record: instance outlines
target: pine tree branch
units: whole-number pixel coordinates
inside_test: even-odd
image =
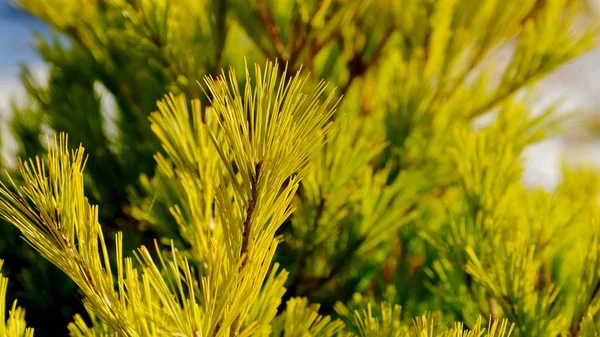
[[[437,90],[439,94],[443,94],[446,96],[451,96],[454,94],[461,84],[464,84],[464,81],[467,77],[484,59],[489,53],[489,49],[482,46],[477,51],[475,55],[470,58],[469,64],[463,73],[459,75],[459,76],[448,89],[445,84],[440,86],[442,90]]]
[[[12,197],[23,206],[23,209],[32,220],[40,225],[55,239],[57,244],[68,253],[70,259],[74,261],[77,269],[84,282],[86,283],[93,294],[102,300],[103,304],[108,308],[107,312],[111,314],[113,321],[125,330],[128,328],[123,323],[122,317],[119,317],[119,311],[114,309],[113,305],[103,292],[98,286],[95,280],[92,276],[92,271],[87,264],[76,251],[75,247],[71,243],[66,237],[64,233],[64,229],[60,226],[60,221],[57,210],[55,209],[54,223],[49,221],[36,212],[18,193],[10,192]],[[77,281],[73,276],[65,270],[62,270],[66,273],[77,283]]]
[[[483,105],[468,114],[467,118],[472,119],[488,111],[500,103],[514,94],[521,89],[533,82],[540,74],[534,74],[536,75],[526,77],[526,78],[518,83],[513,83],[506,92],[501,93]]]
[[[289,60],[289,54],[286,49],[282,41],[280,33],[278,28],[275,23],[274,19],[271,12],[267,7],[265,3],[261,0],[256,0],[256,8],[261,19],[267,31],[271,37],[274,46],[277,52],[280,59],[285,60]]]
[[[251,195],[246,213],[246,217],[243,224],[242,241],[242,245],[240,255],[241,260],[242,258],[242,263],[240,267],[240,271],[246,264],[248,259],[248,245],[249,237],[251,230],[251,222],[253,214],[255,209],[258,196],[258,183],[260,172],[262,165],[262,161],[259,161],[255,167],[255,177],[252,183],[251,190]]]
[[[340,91],[340,93],[343,97],[346,94],[354,80],[359,77],[365,74],[371,67],[375,65],[382,55],[382,53],[389,41],[395,30],[395,25],[391,25],[391,26],[387,28],[381,40],[375,48],[372,56],[368,61],[364,61],[362,57],[364,53],[365,49],[359,54],[355,54],[348,64],[350,74],[349,78],[347,82]]]
[[[321,195],[317,208],[313,225],[304,237],[302,250],[294,278],[292,282],[287,289],[283,299],[282,300],[282,305],[290,299],[299,295],[298,293],[300,285],[304,282],[303,274],[308,262],[310,256],[314,251],[317,246],[308,241],[311,240],[316,232],[323,214],[325,207],[325,198]]]
[[[347,262],[352,260],[352,258],[360,246],[365,240],[364,237],[357,240],[347,249],[346,253],[342,255],[342,258],[338,259],[331,269],[327,276],[321,278],[317,281],[315,289],[321,288],[325,284],[332,280],[346,265]]]
[[[576,337],[579,335],[580,331],[580,327],[585,317],[585,314],[582,314],[580,318],[575,322],[572,323],[570,329],[569,327],[570,336],[572,337]],[[592,303],[594,299],[598,294],[600,291],[600,280],[598,281],[597,281],[593,291],[587,304],[588,308]]]
[[[215,67],[214,72],[215,76],[218,75],[222,66],[223,56],[227,34],[226,30],[227,10],[227,1],[218,1],[217,22],[217,30],[218,34],[217,47],[215,61]]]
[[[378,61],[381,56],[383,51],[387,45],[396,28],[395,25],[391,24],[386,30],[381,40],[374,50],[373,54],[368,62],[367,61],[366,67],[368,68]]]
[[[254,34],[247,34],[247,35],[252,41],[257,48],[268,58],[272,57],[270,50],[264,45],[263,44],[259,38]]]
[[[600,281],[598,281],[595,286],[591,296],[590,298],[589,305],[591,305],[591,303],[596,296],[597,296],[600,291]]]
[[[251,195],[246,212],[246,216],[243,224],[242,241],[242,245],[240,253],[240,257],[242,260],[239,270],[240,272],[246,265],[248,261],[248,251],[249,237],[252,229],[251,222],[258,198],[258,182],[262,165],[262,161],[259,161],[255,167],[254,178],[251,187]],[[230,328],[230,337],[237,337],[241,326],[240,317],[237,315]],[[215,333],[218,332],[218,328]]]
[[[490,310],[489,312],[485,310],[484,306],[479,299],[475,291],[474,287],[473,278],[469,273],[465,272],[465,282],[468,292],[469,296],[470,296],[477,307],[477,310],[479,310],[480,314],[485,315],[491,315],[494,310],[492,306],[492,300],[495,298],[491,297],[490,298],[490,303],[489,301],[490,306]]]

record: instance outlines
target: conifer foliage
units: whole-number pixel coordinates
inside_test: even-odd
[[[25,68],[22,77],[30,99],[26,106],[14,105],[11,129],[19,145],[20,158],[0,185],[1,254],[6,254],[9,275],[17,278],[26,309],[49,275],[65,274],[69,281],[47,297],[47,302],[72,309],[66,332],[55,328],[70,311],[53,312],[41,304],[25,324],[25,311],[15,305],[6,313],[8,279],[0,280],[0,337],[41,336],[149,336],[229,337],[270,336],[493,337],[598,336],[600,332],[600,253],[598,196],[600,180],[594,170],[566,169],[561,184],[552,192],[522,185],[521,155],[526,147],[561,130],[555,105],[535,114],[524,92],[540,78],[592,47],[595,33],[575,0],[407,0],[403,1],[147,0],[21,0],[18,5],[51,25],[58,35],[52,42],[40,38],[37,47],[50,69],[48,83],[37,83]],[[63,292],[82,299],[83,308],[73,308],[58,297]],[[17,242],[15,228],[36,254]],[[111,111],[102,96],[115,100]],[[44,323],[43,315],[59,319]]]

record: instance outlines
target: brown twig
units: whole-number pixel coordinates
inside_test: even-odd
[[[240,254],[240,258],[242,258],[242,263],[240,267],[240,270],[245,266],[248,260],[247,253],[248,255],[248,247],[249,237],[251,230],[251,220],[253,215],[257,200],[258,196],[258,181],[262,165],[262,161],[259,161],[255,167],[255,177],[251,187],[251,195],[246,213],[246,216],[243,224],[242,241],[242,245]]]
[[[242,245],[240,253],[240,257],[242,260],[239,270],[240,271],[244,268],[248,261],[248,246],[251,229],[251,222],[258,197],[258,184],[260,172],[262,165],[262,161],[259,161],[255,167],[255,175],[252,182],[251,189],[251,195],[246,212],[246,216],[243,224],[242,241]],[[241,323],[239,315],[237,316],[230,327],[230,337],[238,337]]]
[[[343,97],[346,94],[354,80],[358,77],[362,76],[365,73],[373,66],[374,66],[381,57],[382,53],[394,32],[396,27],[392,24],[385,32],[381,40],[376,47],[372,55],[368,61],[364,61],[362,57],[365,50],[358,54],[354,55],[348,64],[350,75],[348,80],[346,84],[341,89],[340,93]]]
[[[274,46],[278,54],[278,57],[284,60],[289,60],[289,54],[286,49],[282,41],[280,33],[278,28],[275,23],[271,12],[261,0],[257,0],[255,5],[259,15],[267,31],[271,37]]]
[[[386,30],[381,40],[377,46],[376,47],[370,59],[367,63],[366,66],[367,68],[371,66],[380,58],[385,47],[389,41],[394,32],[396,28],[395,25],[390,25]]]

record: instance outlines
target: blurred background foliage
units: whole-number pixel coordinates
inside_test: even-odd
[[[40,81],[24,66],[20,77],[28,95],[24,103],[13,103],[9,129],[17,144],[16,157],[29,158],[45,152],[45,134],[56,131],[67,132],[72,146],[83,143],[89,155],[86,174],[87,193],[93,204],[101,204],[100,220],[107,231],[124,231],[126,252],[157,237],[165,243],[171,238],[184,250],[189,241],[170,209],[176,205],[189,210],[189,200],[180,199],[167,171],[157,169],[154,154],[162,150],[147,118],[168,91],[209,102],[200,85],[205,75],[218,75],[223,68],[244,66],[276,59],[285,62],[291,74],[301,69],[311,73],[309,87],[325,78],[341,101],[336,118],[343,119],[341,128],[313,160],[314,167],[303,182],[294,202],[297,210],[280,231],[284,240],[275,259],[289,272],[286,297],[304,296],[321,305],[321,313],[332,313],[336,302],[350,303],[356,291],[373,300],[400,304],[407,318],[435,309],[451,318],[475,325],[477,317],[507,317],[532,336],[548,336],[567,327],[577,330],[589,303],[575,298],[583,288],[594,297],[594,288],[576,282],[595,284],[597,276],[579,281],[584,266],[597,266],[597,257],[583,254],[597,241],[589,220],[597,214],[596,199],[600,184],[594,170],[565,171],[564,181],[553,192],[526,189],[520,182],[522,173],[521,154],[527,146],[561,132],[564,123],[553,105],[537,113],[531,107],[530,89],[538,80],[594,46],[596,31],[585,4],[575,0],[361,0],[51,0],[19,0],[15,6],[51,26],[53,35],[37,37],[35,48],[49,68],[48,81]],[[36,336],[55,336],[64,332],[74,312],[83,312],[73,282],[30,249],[12,226],[1,225],[0,256],[5,260],[4,271],[12,280],[8,294],[19,298],[31,326],[37,327]],[[14,169],[14,157],[2,165],[10,171]],[[558,300],[553,291],[560,286],[565,296]],[[551,304],[551,309],[540,304],[540,295]],[[537,278],[535,289],[524,283]]]

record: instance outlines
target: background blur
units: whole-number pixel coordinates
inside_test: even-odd
[[[129,251],[156,236],[178,239],[180,235],[166,206],[175,202],[154,202],[154,187],[164,185],[164,198],[176,198],[161,174],[154,174],[155,163],[151,156],[160,146],[147,127],[147,116],[168,87],[191,96],[202,96],[194,81],[209,73],[215,74],[222,65],[243,67],[242,55],[251,60],[262,60],[264,55],[270,58],[291,59],[293,68],[304,62],[314,74],[332,81],[346,92],[345,108],[357,106],[366,114],[393,101],[385,124],[376,124],[376,132],[392,130],[399,152],[396,159],[409,158],[400,164],[419,173],[427,168],[425,189],[442,186],[446,171],[437,161],[438,149],[448,151],[443,136],[423,151],[422,145],[431,139],[426,118],[418,118],[414,126],[411,120],[422,95],[437,94],[436,85],[428,81],[436,77],[422,74],[419,61],[404,74],[393,66],[409,64],[398,55],[380,67],[377,61],[390,38],[395,32],[399,16],[389,15],[383,20],[378,14],[389,11],[391,4],[399,4],[398,13],[417,15],[397,0],[338,0],[360,15],[336,35],[325,36],[331,49],[320,49],[319,35],[290,33],[291,48],[282,52],[267,32],[268,21],[258,15],[241,18],[254,1],[242,0],[137,1],[21,0],[31,12],[59,27],[70,39],[52,40],[50,29],[29,15],[12,8],[8,0],[0,0],[0,156],[0,172],[14,165],[18,146],[8,129],[19,135],[19,155],[30,158],[44,151],[39,135],[49,128],[68,132],[73,142],[83,142],[90,156],[86,186],[92,203],[102,204],[101,222],[109,231],[130,231],[124,251]],[[552,189],[560,182],[562,163],[577,164],[591,162],[600,167],[600,77],[596,74],[600,60],[600,48],[596,48],[547,76],[523,103],[542,111],[560,101],[560,112],[574,113],[561,138],[550,138],[527,149],[524,154],[526,184]],[[20,239],[16,229],[0,222],[0,254],[11,279],[9,292],[27,309],[27,319],[34,327],[45,327],[37,337],[59,336],[75,312],[83,312],[75,286],[66,276],[40,258]],[[416,304],[429,295],[420,277],[414,278],[412,263],[418,259],[419,269],[426,270],[438,257],[439,252],[421,244],[413,228],[399,235],[400,245],[416,251],[399,250],[404,262],[398,271],[412,274],[410,278],[398,278],[397,289],[407,289],[419,296],[410,297]],[[582,21],[600,17],[600,0],[531,0],[528,8],[518,0],[495,0],[488,3],[508,4],[514,11],[497,11],[499,20],[510,16],[519,26],[541,8],[553,8],[546,4],[589,1],[583,15],[578,15],[575,30],[583,26]],[[411,31],[405,60],[419,60],[421,34],[437,23],[423,18]],[[92,6],[88,17],[84,15],[89,4],[130,3],[150,4],[144,8],[143,20],[137,21],[122,7],[114,6],[105,12]],[[492,61],[508,65],[513,56],[510,41],[501,40],[490,53]],[[554,55],[566,50],[558,39],[547,39],[548,54],[543,53],[545,66],[552,65]],[[396,82],[379,80],[384,72],[398,76],[398,81],[416,77],[415,86],[399,84],[378,92],[373,89]],[[350,284],[341,296],[362,284],[361,273],[338,275],[338,285]],[[308,261],[303,244],[313,239],[308,235],[290,250],[288,261]],[[474,112],[465,107],[478,98],[468,94],[456,94],[461,104],[447,109],[447,113]],[[292,279],[292,294],[301,294],[302,283],[324,275],[298,273]],[[331,251],[321,257],[322,264],[348,260],[333,244]],[[467,36],[485,32],[467,16],[463,30]],[[565,31],[548,24],[554,31],[541,29],[532,42],[554,34],[561,37]],[[169,6],[158,6],[166,3],[180,5],[164,26],[159,22]],[[316,211],[315,229],[326,201],[322,198],[305,211]],[[293,3],[303,8],[321,1],[271,0],[271,4]],[[507,116],[530,117],[528,108],[507,109]],[[471,116],[494,117],[485,105]],[[440,223],[433,216],[422,221],[435,230]],[[315,15],[323,33],[323,23],[342,22]],[[362,263],[374,270],[378,260],[364,257]],[[333,6],[327,13],[344,18],[344,11]],[[427,196],[423,205],[429,211],[431,199],[443,197]],[[37,34],[44,36],[34,52],[33,45]],[[509,78],[508,83],[519,89],[525,85]],[[352,221],[359,227],[362,214],[358,211]],[[458,0],[477,7],[481,0]],[[322,303],[328,292],[317,293],[317,302]],[[174,28],[176,39],[162,39]],[[434,59],[453,60],[445,54],[438,53]],[[330,233],[337,231],[338,224],[331,219]],[[523,17],[509,15],[525,7]],[[475,117],[461,119],[470,128]],[[230,13],[234,24],[224,30]],[[411,132],[415,141],[404,144]],[[566,202],[564,208],[577,209],[572,203]],[[344,207],[356,201],[340,200]],[[429,4],[435,1],[417,0],[418,4]],[[457,93],[451,86],[440,90]],[[430,133],[446,133],[441,127]],[[191,4],[197,5],[192,14],[188,10]],[[536,68],[533,74],[547,73]],[[207,12],[202,4],[212,4]],[[307,285],[303,291],[313,293]],[[364,134],[358,127],[355,134]],[[287,19],[279,12],[276,17]],[[293,58],[282,55],[301,55]],[[410,269],[402,270],[410,262]]]
[[[526,167],[524,179],[527,184],[542,186],[551,189],[560,180],[560,166],[565,163],[593,163],[600,166],[600,47],[597,48],[571,62],[543,80],[537,90],[543,99],[535,99],[541,107],[554,102],[559,99],[563,101],[561,107],[564,112],[575,112],[579,117],[586,116],[583,122],[572,123],[569,131],[565,137],[550,139],[537,144],[529,148],[525,156]],[[46,77],[47,69],[30,46],[36,34],[47,35],[48,31],[44,24],[29,15],[18,10],[10,5],[11,0],[0,0],[0,135],[3,141],[2,153],[6,156],[14,151],[14,143],[7,131],[6,123],[10,113],[9,105],[11,99],[22,100],[22,86],[18,78],[19,71],[21,64],[27,64],[35,77],[43,81]],[[600,14],[600,0],[590,0],[590,14]],[[110,97],[106,97],[104,107],[110,108]]]

